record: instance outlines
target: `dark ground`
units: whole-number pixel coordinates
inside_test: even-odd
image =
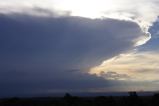
[[[71,96],[70,94],[66,93],[64,97],[47,97],[39,98],[41,97],[33,98],[11,98],[1,99],[0,102],[0,106],[159,106],[159,94],[155,94],[152,96],[139,96],[135,93],[137,92],[132,92],[128,94],[130,95],[128,96],[106,96],[88,97],[83,97]]]

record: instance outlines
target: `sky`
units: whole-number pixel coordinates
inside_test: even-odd
[[[158,91],[159,85],[159,50],[158,46],[159,42],[159,15],[158,11],[159,0],[89,0],[13,0],[0,0],[0,97],[21,96],[59,93],[64,92],[111,92],[144,91]]]

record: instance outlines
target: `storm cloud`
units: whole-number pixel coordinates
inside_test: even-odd
[[[91,67],[101,64],[102,61],[113,57],[120,54],[128,51],[134,49],[136,43],[140,38],[145,36],[138,24],[134,22],[121,20],[109,19],[92,19],[72,16],[52,17],[44,17],[34,16],[23,14],[1,14],[0,17],[0,86],[1,88],[0,92],[5,95],[9,94],[14,95],[19,93],[23,94],[29,92],[42,92],[62,90],[79,90],[96,89],[109,87],[114,85],[111,81],[99,77],[95,75],[90,75],[88,72]]]

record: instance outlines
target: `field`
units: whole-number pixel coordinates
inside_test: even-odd
[[[43,97],[25,98],[9,98],[1,99],[0,102],[0,106],[159,106],[159,95],[157,94],[152,95],[154,96],[139,96],[134,92],[133,92],[128,95],[130,96],[106,96],[88,97],[84,97],[72,96],[69,94],[65,94],[65,96],[63,97]]]

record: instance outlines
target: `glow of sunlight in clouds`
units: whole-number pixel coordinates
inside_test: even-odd
[[[159,75],[159,55],[158,53],[150,52],[143,52],[141,53],[137,53],[123,54],[119,56],[117,56],[111,59],[105,61],[99,66],[97,66],[91,69],[90,72],[92,74],[96,74],[99,76],[101,76],[109,79],[113,79],[117,78],[119,80],[126,80],[143,81],[152,81],[159,80],[158,73]]]
[[[143,44],[147,42],[151,37],[150,35],[147,35],[149,26],[153,25],[152,24],[156,19],[159,14],[158,12],[159,8],[158,6],[159,2],[158,0],[26,0],[0,0],[0,12],[3,13],[12,13],[17,12],[22,13],[24,12],[33,15],[41,15],[45,16],[49,14],[45,13],[46,12],[39,9],[35,9],[39,11],[37,11],[36,12],[34,8],[40,8],[49,10],[51,13],[51,10],[54,14],[55,12],[59,15],[66,15],[79,16],[93,18],[113,18],[121,20],[127,20],[137,22],[141,27],[146,34],[145,37],[143,37],[137,41],[136,46],[142,45]],[[33,9],[34,11],[30,11]]]
[[[23,11],[23,9],[27,8],[31,8],[38,7],[48,9],[52,11],[54,11],[54,9],[64,11],[70,11],[72,16],[73,15],[86,17],[95,18],[106,17],[120,19],[125,19],[136,20],[136,18],[139,22],[143,22],[145,24],[149,24],[153,22],[156,18],[157,15],[159,14],[157,10],[158,10],[159,6],[158,8],[159,1],[157,0],[113,0],[26,0],[28,1],[24,0],[0,0],[0,4],[1,10],[4,9],[7,11]]]
[[[135,41],[135,43],[136,41],[135,46],[140,46],[144,44],[150,40],[151,38],[151,34],[148,32],[146,32],[144,36],[141,37]]]

